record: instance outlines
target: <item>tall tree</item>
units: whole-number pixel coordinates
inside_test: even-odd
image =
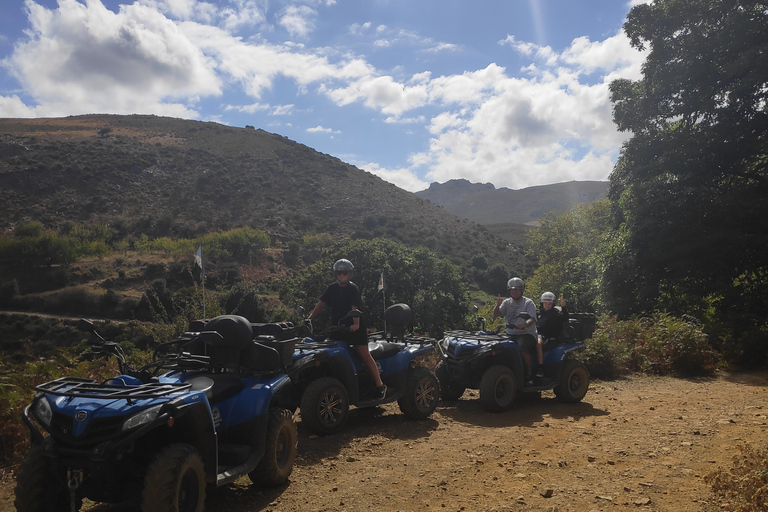
[[[633,132],[610,178],[609,196],[618,213],[617,232],[623,233],[622,259],[608,269],[614,290],[626,287],[624,273],[617,268],[633,268],[635,306],[618,313],[633,313],[656,306],[660,289],[671,287],[692,294],[716,294],[732,297],[735,281],[764,273],[768,265],[765,251],[768,246],[768,111],[768,2],[739,0],[656,0],[653,4],[634,6],[623,28],[635,48],[649,50],[640,81],[618,80],[611,83],[614,120],[620,130]]]

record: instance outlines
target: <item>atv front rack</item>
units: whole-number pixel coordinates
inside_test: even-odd
[[[499,342],[510,341],[509,336],[501,334],[480,334],[476,332],[460,330],[456,330],[452,331],[448,331],[444,332],[444,338],[454,338],[477,341],[488,342]]]
[[[36,386],[35,390],[53,395],[74,398],[119,399],[133,400],[158,398],[173,393],[186,391],[191,388],[191,384],[185,383],[148,383],[137,385],[121,385],[100,383],[92,379],[86,379],[71,377],[64,377]]]

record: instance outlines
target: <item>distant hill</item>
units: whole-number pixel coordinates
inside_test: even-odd
[[[534,225],[552,210],[557,214],[563,214],[579,204],[588,204],[607,195],[608,182],[598,181],[578,181],[533,187],[517,190],[502,188],[496,189],[491,183],[483,184],[472,183],[462,178],[441,184],[433,182],[428,189],[415,193],[419,196],[445,208],[450,213],[483,225],[507,223]]]
[[[349,164],[284,137],[258,129],[230,127],[216,123],[185,120],[147,115],[89,115],[50,119],[0,119],[0,232],[9,233],[19,221],[40,221],[48,228],[62,230],[79,223],[107,223],[117,239],[166,236],[191,238],[212,231],[248,226],[264,230],[278,242],[302,241],[305,234],[327,233],[336,238],[347,236],[362,238],[386,237],[411,246],[424,246],[466,268],[474,255],[482,253],[489,265],[500,264],[524,276],[531,271],[531,263],[524,258],[522,250],[489,230]]]

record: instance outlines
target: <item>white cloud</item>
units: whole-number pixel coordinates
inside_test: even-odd
[[[221,83],[212,68],[212,64],[175,24],[153,9],[139,4],[122,6],[118,14],[108,10],[98,1],[84,5],[74,0],[59,0],[59,9],[49,10],[31,1],[27,3],[32,35],[28,40],[18,43],[13,53],[3,64],[40,106],[39,111],[42,115],[67,115],[85,112],[140,113],[150,112],[181,117],[198,117],[193,107],[196,97],[221,94]]]
[[[493,64],[482,70],[432,79],[425,82],[428,98],[413,107],[429,104],[438,108],[451,105],[456,109],[435,113],[428,127],[432,137],[428,148],[410,156],[410,174],[417,175],[422,168],[430,180],[441,182],[458,178],[466,178],[476,182],[486,182],[517,189],[539,184],[575,180],[606,180],[611,171],[620,147],[627,135],[618,132],[612,122],[608,85],[615,77],[637,78],[644,55],[632,49],[623,33],[599,42],[591,42],[585,38],[577,38],[561,55],[534,45],[518,45],[539,64],[528,67],[530,78],[508,77],[505,69]],[[401,169],[396,173],[389,171],[380,175],[402,180],[406,170]],[[402,99],[392,95],[389,100],[403,106]],[[593,83],[588,83],[582,78],[589,74]]]
[[[317,126],[312,128],[305,129],[309,133],[321,133],[336,134],[340,133],[340,131],[336,131],[330,128],[326,128],[320,125]]]
[[[18,96],[14,95],[12,96],[0,96],[0,117],[11,118],[31,118],[38,117],[42,114],[40,108],[28,107]]]
[[[280,16],[279,24],[288,31],[292,37],[306,38],[315,28],[314,19],[318,14],[315,10],[305,5],[289,5],[283,11]]]
[[[405,190],[413,192],[419,191],[428,188],[429,184],[416,176],[411,170],[405,168],[391,169],[385,169],[374,163],[368,163],[359,167]]]
[[[258,26],[266,23],[266,11],[269,4],[264,0],[230,0],[226,2],[207,2],[195,0],[139,0],[140,3],[165,14],[171,18],[182,21],[193,21],[206,24],[217,25],[229,31],[235,31],[247,27]]]

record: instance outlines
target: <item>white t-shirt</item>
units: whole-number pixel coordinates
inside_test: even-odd
[[[499,308],[499,312],[504,318],[506,326],[506,333],[510,335],[530,334],[536,337],[537,333],[535,321],[532,325],[522,330],[517,328],[516,324],[531,318],[536,319],[536,306],[532,300],[524,296],[517,300],[510,297],[504,299]]]

